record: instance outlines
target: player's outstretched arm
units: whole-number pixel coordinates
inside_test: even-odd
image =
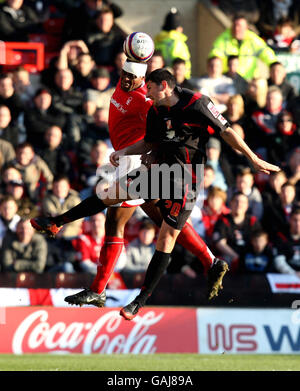
[[[269,163],[259,158],[248,146],[244,141],[232,128],[228,127],[228,128],[220,133],[223,139],[233,148],[238,150],[244,154],[252,164],[256,170],[269,174],[273,171],[275,172],[280,171],[280,168],[277,166]]]
[[[110,155],[110,160],[111,164],[117,167],[119,164],[119,158],[120,156],[131,155],[140,155],[145,154],[151,150],[152,148],[152,144],[150,143],[146,143],[143,139],[131,145],[118,151],[114,152]]]

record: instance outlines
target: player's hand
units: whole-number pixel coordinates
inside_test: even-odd
[[[269,174],[272,172],[277,172],[281,170],[280,167],[277,166],[269,163],[257,157],[252,163],[255,169],[258,171],[265,172],[263,173]]]
[[[121,155],[119,151],[116,151],[112,153],[109,158],[110,162],[113,166],[118,167],[119,165],[119,159]]]

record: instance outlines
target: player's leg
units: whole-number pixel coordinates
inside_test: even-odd
[[[97,268],[97,274],[91,286],[91,290],[97,293],[101,293],[105,288],[113,271],[117,261],[122,251],[124,244],[124,229],[126,224],[133,214],[136,208],[134,207],[127,208],[119,207],[113,207],[108,209],[107,214],[105,228],[105,241],[100,253],[99,264]]]
[[[177,243],[181,245],[186,249],[198,258],[202,264],[204,268],[205,274],[212,266],[215,258],[216,258],[206,244],[198,234],[192,226],[192,225],[186,222],[177,239]],[[155,200],[141,205],[141,207],[148,216],[154,221],[156,225],[161,226],[162,221],[163,219],[159,207],[156,205],[158,200]]]
[[[105,226],[105,236],[104,243],[101,249],[97,271],[97,273],[90,287],[73,295],[67,296],[64,300],[70,304],[77,305],[82,305],[87,304],[102,307],[105,305],[106,297],[105,289],[108,282],[124,246],[124,229],[126,224],[136,209],[135,207],[126,208],[120,207],[110,207],[107,211]]]
[[[144,282],[139,295],[128,305],[121,309],[120,314],[127,320],[133,319],[136,315],[141,307],[145,305],[146,301],[152,293],[167,268],[170,260],[170,256],[175,244],[177,238],[180,233],[180,230],[173,228],[164,221],[163,220],[156,245],[156,250],[148,266]]]
[[[63,225],[85,217],[87,217],[101,212],[108,207],[119,203],[125,200],[130,200],[129,196],[124,195],[124,190],[122,190],[122,199],[119,195],[120,186],[118,182],[113,184],[110,188],[106,189],[98,195],[98,194],[89,197],[63,214],[53,217],[38,217],[30,220],[33,227],[38,231],[53,237],[59,232]],[[114,197],[111,197],[112,193]]]

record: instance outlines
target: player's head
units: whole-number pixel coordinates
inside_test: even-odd
[[[147,87],[147,97],[153,100],[154,104],[158,106],[164,104],[169,96],[170,97],[173,93],[174,89],[176,85],[176,80],[174,76],[167,69],[161,68],[163,69],[158,69],[152,72],[146,77]]]
[[[123,65],[120,78],[121,78],[121,89],[125,91],[125,92],[129,92],[141,86],[145,78],[145,76],[147,69],[147,65],[148,64],[144,63],[133,62],[127,59]]]

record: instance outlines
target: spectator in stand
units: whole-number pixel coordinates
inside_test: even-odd
[[[72,71],[69,69],[63,69],[57,71],[55,75],[55,87],[52,92],[53,105],[55,109],[64,114],[71,114],[79,112],[82,102],[82,92],[75,90],[72,85],[74,80]]]
[[[22,218],[28,218],[26,219],[37,217],[39,213],[38,207],[32,202],[26,194],[25,186],[22,180],[14,180],[8,182],[6,186],[5,193],[13,197],[17,203],[18,209],[18,215]]]
[[[86,92],[85,97],[87,101],[95,101],[98,108],[103,108],[108,110],[110,103],[110,99],[114,91],[114,89],[109,82],[111,82],[110,75],[107,69],[102,67],[94,70],[91,72],[90,79],[91,87]]]
[[[165,66],[165,64],[163,56],[161,51],[159,50],[155,50],[151,58],[147,63],[147,67],[146,76],[150,74],[152,72],[157,69],[164,68]]]
[[[250,242],[250,237],[253,232],[261,228],[260,224],[254,216],[247,215],[247,211],[249,207],[248,197],[242,193],[235,193],[230,202],[231,213],[224,216],[222,214],[215,225],[214,231],[212,236],[216,249],[222,258],[226,260],[230,264],[237,265],[238,260],[244,256],[246,249]]]
[[[23,220],[23,219],[18,222],[15,233],[8,233],[4,238],[2,252],[2,270],[5,272],[28,272],[43,273],[46,263],[48,249],[46,239],[40,234],[36,233],[30,223],[30,220]]]
[[[223,114],[223,115],[232,125],[234,124],[238,124],[243,127],[246,126],[244,103],[244,101],[241,95],[240,94],[236,94],[234,95],[229,97],[227,104],[227,109]]]
[[[78,58],[80,54],[88,54],[89,50],[87,46],[83,40],[72,40],[74,41],[69,41],[65,43],[60,51],[59,56],[57,62],[57,69],[65,69],[70,68],[73,72],[78,62]]]
[[[50,126],[46,131],[44,138],[44,142],[37,151],[38,155],[45,161],[53,175],[53,176],[57,176],[59,174],[67,175],[70,179],[73,177],[73,173],[74,167],[71,166],[71,162],[62,144],[62,129],[57,126]]]
[[[288,176],[288,181],[296,186],[296,197],[298,202],[300,199],[300,148],[296,147],[292,152],[288,160],[288,166],[286,167],[286,171]]]
[[[199,193],[198,197],[191,214],[191,218],[196,231],[201,237],[205,237],[205,230],[204,225],[202,221],[202,210],[204,203],[207,199],[208,195],[213,188],[213,183],[215,179],[215,172],[212,166],[206,164],[204,168],[203,181],[203,189]]]
[[[116,55],[123,47],[123,43],[127,35],[114,23],[114,16],[113,11],[109,6],[104,7],[97,13],[93,24],[87,32],[84,40],[89,48],[89,50],[95,61],[97,66],[114,67],[114,59]]]
[[[201,93],[210,97],[213,101],[219,111],[223,113],[226,109],[226,106],[230,97],[236,93],[234,86],[233,80],[227,76],[223,75],[223,69],[222,60],[217,57],[212,57],[207,60],[207,75],[199,78],[196,82],[196,87]]]
[[[23,4],[23,0],[6,0],[4,4],[1,5],[0,12],[0,39],[4,41],[28,41],[28,34],[34,30],[40,22],[38,15],[33,11],[33,9]]]
[[[264,207],[265,210],[271,206],[276,203],[278,204],[280,194],[282,185],[287,182],[287,177],[284,171],[279,171],[277,172],[271,173],[269,177],[269,180],[262,194],[263,197]]]
[[[282,114],[283,108],[283,99],[281,91],[279,87],[275,86],[268,87],[268,89],[266,106],[261,110],[256,111],[252,114],[252,118],[254,125],[253,129],[251,133],[251,142],[249,136],[248,140],[251,147],[258,153],[265,158],[267,156],[267,152],[271,137],[275,134],[277,130],[276,127],[278,120],[280,114]]]
[[[77,63],[73,72],[74,76],[74,81],[73,85],[75,89],[79,90],[84,92],[86,89],[91,88],[91,84],[90,79],[92,72],[95,67],[95,63],[92,57],[89,53],[82,53],[78,55]]]
[[[114,62],[114,66],[111,72],[110,71],[110,76],[111,86],[115,88],[120,78],[122,69],[127,57],[126,56],[123,50],[121,50],[115,55]]]
[[[31,144],[27,142],[18,145],[16,149],[16,158],[7,164],[9,165],[13,164],[22,174],[22,179],[24,182],[28,192],[30,199],[35,202],[38,202],[43,195],[46,189],[52,186],[53,176],[49,168],[42,158],[35,154],[34,150]]]
[[[172,63],[172,67],[173,73],[175,77],[177,85],[181,87],[182,88],[187,88],[193,90],[194,88],[193,84],[188,80],[187,80],[185,76],[186,74],[186,61],[180,58],[175,58]]]
[[[293,21],[289,18],[284,17],[279,20],[276,27],[275,31],[271,35],[271,36],[267,41],[268,45],[276,52],[288,52],[295,53],[299,52],[300,48],[300,44],[299,37],[297,35]]]
[[[245,78],[244,78],[238,73],[239,63],[239,59],[238,55],[230,55],[227,62],[228,66],[228,70],[225,74],[225,75],[233,80],[234,86],[236,93],[241,95],[245,94],[248,89],[249,85]]]
[[[8,195],[6,195],[0,199],[0,247],[2,246],[2,242],[5,235],[8,231],[10,231],[15,232],[17,224],[20,220],[21,219],[19,215],[17,214],[18,208],[17,203],[13,197]]]
[[[18,143],[19,137],[19,131],[17,126],[13,123],[10,111],[8,107],[4,105],[0,105],[0,139],[8,142],[15,147]]]
[[[104,242],[105,230],[105,215],[101,212],[90,217],[89,221],[90,231],[82,234],[71,242],[77,254],[77,258],[79,261],[79,268],[84,272],[90,273],[96,276],[100,252]]]
[[[283,99],[283,104],[285,105],[297,95],[293,85],[290,84],[286,79],[286,71],[283,65],[279,62],[274,62],[270,67],[270,76],[268,80],[268,85],[271,86],[275,85],[275,86],[279,87],[282,93]]]
[[[0,75],[0,106],[4,105],[8,107],[10,111],[13,123],[16,123],[20,113],[24,111],[24,106],[20,98],[14,89],[12,75],[5,73]]]
[[[93,144],[89,155],[89,159],[86,159],[80,167],[80,181],[84,188],[90,188],[94,186],[98,182],[101,169],[108,161],[108,145],[104,141],[98,140]]]
[[[239,64],[238,73],[247,80],[250,80],[254,77],[256,77],[259,70],[258,63],[258,59],[262,60],[267,66],[278,60],[273,50],[266,44],[264,40],[255,33],[249,30],[247,19],[243,14],[236,14],[233,18],[232,27],[227,29],[217,37],[210,52],[209,57],[218,57],[222,59],[223,63],[224,71],[227,72],[227,58],[231,55],[239,55]]]
[[[140,272],[144,272],[147,270],[149,262],[155,251],[155,245],[154,241],[156,234],[156,228],[153,222],[145,218],[140,227],[138,238],[130,242],[126,250],[127,261],[123,269],[123,271],[134,273]]]
[[[299,13],[300,9],[298,0],[284,0],[286,1],[278,0],[266,0],[259,2],[260,12],[260,18],[257,24],[257,26],[261,34],[265,38],[270,37],[274,31],[280,19],[285,18],[289,18],[292,20],[297,21],[297,12]]]
[[[261,193],[258,189],[254,184],[254,177],[253,173],[249,167],[243,167],[238,171],[236,178],[236,183],[234,187],[229,188],[228,193],[228,197],[231,199],[233,195],[237,192],[242,193],[247,196],[248,200],[249,208],[246,213],[250,214],[255,217],[259,220],[261,220],[263,213],[263,202]]]
[[[100,140],[105,141],[105,140],[109,141],[108,124],[108,110],[99,108],[95,111],[94,118],[94,122],[89,125],[86,130],[82,133],[81,140],[79,144],[79,148],[78,155],[79,159],[81,162],[85,161],[86,157],[90,155],[91,149],[95,142]]]
[[[280,113],[276,126],[276,133],[271,136],[270,142],[268,150],[268,159],[274,163],[278,164],[279,163],[281,167],[285,167],[287,164],[287,159],[296,145],[300,145],[300,137],[299,132],[291,114],[285,110]]]
[[[296,200],[296,190],[294,185],[289,182],[285,182],[281,187],[279,198],[275,203],[267,205],[264,211],[263,219],[262,220],[262,224],[267,232],[269,233],[271,241],[274,241],[278,232],[282,232],[283,234],[287,234],[289,226],[288,225],[292,209]]]
[[[248,160],[241,152],[236,149],[231,149],[231,151],[227,148],[227,144],[223,144],[222,153],[225,154],[226,158],[227,159],[230,166],[234,177],[236,176],[238,169],[240,166],[244,166],[244,167],[249,165],[249,161]],[[237,123],[233,123],[231,127],[244,141],[245,139],[245,133],[243,128]]]
[[[256,0],[217,0],[217,6],[231,19],[237,13],[235,12],[240,12],[244,14],[249,22],[249,23],[254,24],[257,22],[260,16],[260,10],[259,8]]]
[[[65,212],[66,211],[80,203],[80,199],[78,193],[74,190],[70,188],[70,182],[68,177],[64,175],[59,175],[54,178],[52,190],[47,193],[44,198],[42,204],[42,210],[43,214],[48,215],[53,217]],[[69,224],[59,233],[58,237],[63,238],[68,240],[72,239],[80,234],[82,223],[81,219]]]
[[[261,109],[261,108],[265,107],[266,103],[268,88],[267,80],[264,78],[253,78],[249,83],[248,89],[243,97],[245,105],[245,112],[247,116],[247,123],[253,112]]]
[[[0,193],[5,193],[6,189],[6,187],[9,181],[13,181],[17,180],[18,181],[22,181],[22,176],[21,172],[17,169],[16,169],[15,165],[8,162],[9,163],[4,164],[2,168],[1,169],[1,174],[0,178],[1,188]],[[14,160],[13,158],[12,163]]]
[[[52,104],[52,96],[50,92],[47,88],[42,87],[36,91],[33,101],[33,106],[25,111],[24,120],[24,124],[26,129],[27,137],[27,141],[31,143],[35,148],[39,148],[43,145],[44,141],[45,134],[48,128],[52,126],[58,126],[62,128],[66,127],[66,116],[55,108]]]
[[[269,273],[274,272],[273,255],[273,249],[269,241],[268,234],[263,230],[259,230],[253,232],[250,236],[250,241],[249,245],[246,250],[243,258],[234,266],[237,271],[243,273]]]
[[[231,168],[225,156],[221,152],[221,143],[218,139],[214,137],[210,137],[206,147],[207,160],[207,164],[213,168],[214,172],[214,180],[212,185],[220,188],[226,192],[227,188],[233,184],[234,180]]]
[[[4,165],[15,158],[15,151],[12,145],[12,144],[5,140],[0,139],[0,152],[1,158],[0,171],[3,165]],[[1,107],[0,110],[1,112]]]
[[[35,94],[35,89],[31,82],[29,73],[24,67],[20,66],[13,73],[13,83],[16,93],[20,98],[24,105],[25,106],[26,106],[30,105]]]
[[[283,100],[283,104],[285,105],[293,99],[297,95],[294,86],[286,80],[286,71],[283,65],[279,62],[274,62],[270,67],[270,77],[268,80],[268,85],[271,86],[276,86],[281,89],[280,90],[282,94]]]
[[[106,0],[84,0],[81,5],[77,8],[75,8],[68,14],[64,25],[63,38],[64,42],[71,40],[84,40],[86,33],[89,29],[98,11],[105,7],[109,6],[113,12],[114,19],[120,17],[123,13],[122,9],[116,4],[110,2]]]
[[[76,253],[72,245],[72,240],[80,234],[82,230],[82,218],[70,224],[57,235],[55,239],[48,239],[49,253],[47,264],[47,268],[49,272],[59,272],[74,273],[76,265]],[[69,178],[63,175],[60,175],[54,178],[52,190],[47,193],[42,203],[42,213],[51,216],[56,216],[75,206],[80,203],[80,199],[78,193],[74,190],[70,188]]]
[[[290,216],[289,227],[288,231],[286,232],[279,231],[276,238],[274,256],[274,265],[277,271],[280,273],[296,275],[300,278],[300,250],[299,252],[300,244],[300,207],[295,207],[292,211]]]
[[[160,50],[162,54],[164,60],[165,66],[170,67],[172,66],[172,63],[175,58],[183,58],[186,62],[186,72],[185,76],[188,80],[191,76],[191,57],[190,53],[189,48],[186,42],[188,38],[183,32],[183,28],[180,14],[174,6],[166,16],[162,27],[162,31],[156,36],[154,40],[156,50]]]
[[[225,215],[230,213],[230,209],[226,207],[227,196],[226,192],[221,189],[217,187],[212,187],[208,193],[207,199],[205,200],[204,205],[202,211],[202,221],[204,226],[205,232],[205,238],[208,243],[212,244],[212,237],[215,225],[220,215]]]

